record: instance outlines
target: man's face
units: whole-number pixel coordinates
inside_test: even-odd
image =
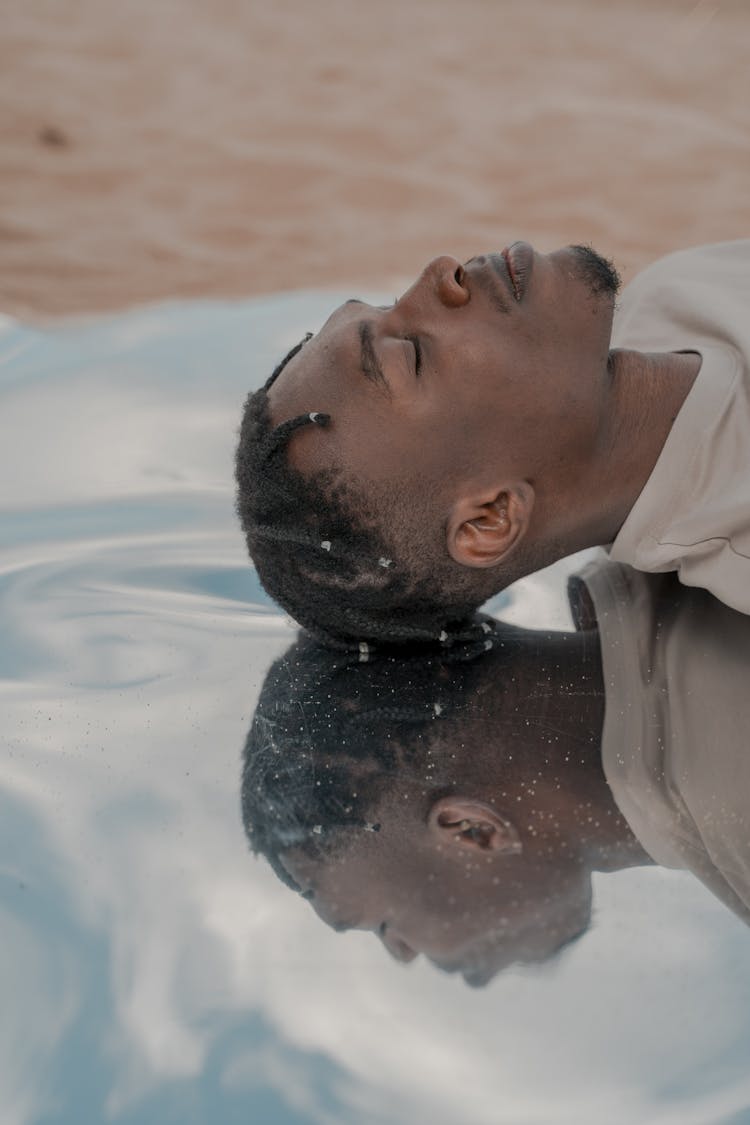
[[[421,953],[442,970],[462,973],[467,983],[479,987],[512,963],[539,963],[547,960],[586,931],[590,921],[591,897],[590,877],[569,857],[529,845],[521,856],[486,855],[436,840],[423,825],[385,811],[378,833],[351,833],[351,845],[331,859],[316,860],[295,849],[283,854],[283,863],[322,920],[336,930],[361,929],[374,932],[394,959],[408,963]]]
[[[466,482],[490,485],[499,470],[526,480],[545,472],[559,474],[574,470],[595,447],[606,411],[609,383],[607,363],[616,277],[593,252],[571,247],[548,255],[537,254],[525,243],[516,243],[506,252],[475,257],[464,265],[443,256],[431,262],[404,295],[391,306],[375,307],[353,300],[336,309],[320,331],[285,368],[268,393],[273,424],[313,410],[331,414],[331,425],[323,432],[314,426],[298,430],[289,446],[292,462],[303,471],[330,467],[336,461],[359,482],[444,487],[446,499]]]

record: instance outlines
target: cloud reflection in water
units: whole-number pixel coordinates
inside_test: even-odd
[[[117,1122],[187,1121],[341,1122],[593,1123],[715,1125],[750,1107],[750,943],[742,926],[689,877],[655,870],[627,872],[595,881],[595,928],[553,971],[511,970],[479,994],[417,962],[408,972],[388,962],[370,935],[333,936],[247,852],[237,806],[240,749],[265,671],[294,635],[254,581],[232,513],[231,460],[241,401],[287,347],[326,316],[332,294],[310,294],[244,303],[150,308],[119,318],[41,332],[7,326],[0,339],[0,517],[4,530],[0,578],[2,747],[2,1020],[0,1097],[7,1125],[113,1120]],[[564,627],[567,617],[550,576],[520,586],[507,615]]]

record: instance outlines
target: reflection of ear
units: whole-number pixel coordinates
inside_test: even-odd
[[[490,567],[501,561],[520,541],[527,531],[534,503],[534,488],[528,481],[519,481],[481,494],[475,493],[461,497],[453,506],[449,517],[447,533],[447,547],[452,558],[463,565],[480,568]]]
[[[514,825],[489,805],[479,800],[457,796],[442,797],[433,804],[428,814],[428,827],[431,833],[447,844],[480,851],[488,851],[509,855],[520,854],[522,850],[521,840]]]

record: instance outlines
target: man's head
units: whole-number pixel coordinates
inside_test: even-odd
[[[617,275],[605,261],[586,248],[573,247],[545,256],[518,242],[506,252],[473,258],[465,266],[446,256],[431,262],[404,296],[386,308],[350,301],[335,311],[317,335],[295,350],[263,389],[248,399],[237,458],[238,508],[259,574],[270,593],[307,627],[336,641],[435,640],[447,623],[456,622],[498,590],[563,553],[588,483],[586,471],[600,450],[607,420],[609,339]]]
[[[253,850],[265,854],[282,880],[305,895],[329,926],[373,929],[396,959],[407,961],[421,951],[442,968],[463,972],[469,982],[480,985],[511,961],[543,962],[587,929],[590,916],[592,867],[605,856],[621,829],[601,769],[598,753],[603,704],[596,635],[543,635],[493,623],[489,635],[493,648],[475,660],[418,657],[357,664],[302,640],[269,672],[245,747],[242,794],[244,822]]]

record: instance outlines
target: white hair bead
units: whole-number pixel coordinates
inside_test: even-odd
[[[320,543],[321,550],[322,549],[330,552],[331,548],[331,541],[325,540]]]

